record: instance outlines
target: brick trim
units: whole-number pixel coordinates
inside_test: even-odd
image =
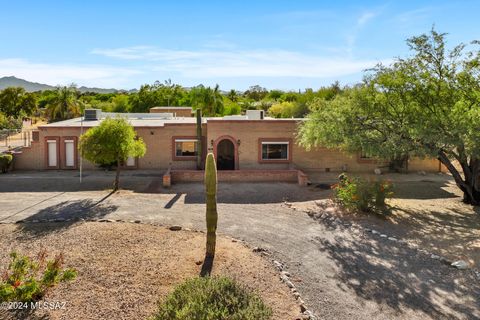
[[[175,141],[178,139],[186,139],[197,140],[197,137],[195,136],[172,136],[172,160],[175,161],[193,161],[197,159],[197,156],[177,156],[176,153],[176,148]],[[198,140],[197,143],[199,143]],[[202,143],[202,141],[199,142]]]
[[[234,160],[235,170],[239,170],[239,158],[238,145],[237,140],[233,137],[229,135],[225,135],[218,137],[214,142],[213,146],[213,150],[216,161],[217,159],[217,154],[218,144],[223,140],[228,140],[232,142],[234,147]]]
[[[293,159],[293,139],[291,138],[285,138],[280,137],[278,138],[259,138],[258,141],[258,162],[261,163],[270,163],[268,164],[278,163],[282,164],[287,163],[292,163]],[[262,143],[264,142],[288,142],[288,159],[286,160],[263,159],[262,158]]]
[[[60,155],[60,137],[56,136],[48,136],[44,137],[44,163],[45,169],[59,169],[60,167],[61,160]],[[48,147],[48,140],[54,140],[56,141],[57,151],[56,149],[57,157],[57,165],[55,166],[49,166],[48,157],[49,152]]]

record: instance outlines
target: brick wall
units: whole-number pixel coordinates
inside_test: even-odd
[[[348,171],[363,172],[370,172],[376,167],[385,165],[385,163],[360,159],[357,154],[347,154],[338,150],[323,148],[317,148],[307,151],[295,143],[297,121],[293,120],[228,120],[230,121],[208,120],[208,123],[203,125],[203,133],[206,138],[204,149],[214,149],[214,145],[219,142],[222,137],[229,137],[235,144],[238,154],[237,168],[243,170],[282,170],[297,169],[324,172],[328,170],[334,172],[341,171],[345,165]],[[147,148],[146,155],[138,160],[138,169],[152,169],[165,170],[171,166],[172,169],[196,169],[196,163],[195,159],[185,160],[173,159],[174,147],[172,137],[177,136],[196,136],[196,124],[167,124],[163,127],[136,127],[137,134],[145,141]],[[30,169],[37,170],[46,168],[46,154],[45,137],[80,137],[80,128],[76,127],[55,128],[51,127],[44,127],[39,129],[39,137],[38,142],[33,142],[31,147],[23,149],[22,153],[16,155],[15,169]],[[260,150],[259,145],[260,139],[273,140],[290,140],[291,156],[290,161],[281,163],[259,161]],[[409,164],[410,171],[417,171],[421,170],[435,172],[439,171],[439,161],[434,159],[412,159]],[[83,169],[93,169],[96,167],[87,161],[83,161]],[[64,154],[60,153],[60,164],[64,161]],[[84,128],[84,132],[88,129]]]

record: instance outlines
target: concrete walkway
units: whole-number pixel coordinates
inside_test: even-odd
[[[268,250],[272,253],[272,258],[283,262],[307,305],[321,319],[480,319],[480,286],[471,273],[455,270],[400,244],[388,243],[358,230],[333,222],[322,224],[313,221],[307,214],[290,209],[281,200],[306,201],[328,197],[328,191],[312,188],[302,188],[292,184],[222,184],[219,190],[219,233],[227,234]],[[145,173],[129,173],[123,177],[123,186],[128,189],[111,195],[107,188],[111,183],[112,173],[89,173],[80,186],[75,173],[58,172],[55,176],[50,173],[29,173],[0,175],[0,222],[12,222],[23,219],[32,220],[48,218],[93,217],[173,224],[205,230],[203,195],[203,186],[199,184],[176,185],[166,191],[160,187],[160,177]],[[58,232],[69,225],[59,224],[59,230],[49,230],[45,232]],[[28,223],[21,230],[28,234]]]

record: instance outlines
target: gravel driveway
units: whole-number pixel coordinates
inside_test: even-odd
[[[303,212],[293,210],[284,204],[283,200],[293,201],[305,201],[328,197],[328,191],[299,187],[293,184],[248,184],[239,183],[235,184],[222,184],[219,188],[219,232],[243,239],[253,245],[268,249],[273,258],[284,263],[307,306],[321,319],[480,319],[480,283],[472,272],[455,270],[409,247],[373,236],[354,227],[348,227],[336,222],[316,222]],[[46,173],[25,173],[4,175],[0,176],[0,222],[76,216],[146,221],[180,225],[204,230],[203,188],[201,184],[181,184],[165,191],[160,185],[161,178],[147,173],[130,173],[123,177],[123,187],[127,189],[111,195],[107,188],[111,185],[112,173],[89,173],[80,187],[75,173],[60,172],[56,174]],[[32,232],[31,236],[42,236]]]

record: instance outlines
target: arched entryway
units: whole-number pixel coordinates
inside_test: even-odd
[[[238,153],[236,141],[232,137],[228,136],[223,136],[216,140],[214,148],[214,152],[216,157],[217,169],[220,170],[236,170],[238,167]]]

